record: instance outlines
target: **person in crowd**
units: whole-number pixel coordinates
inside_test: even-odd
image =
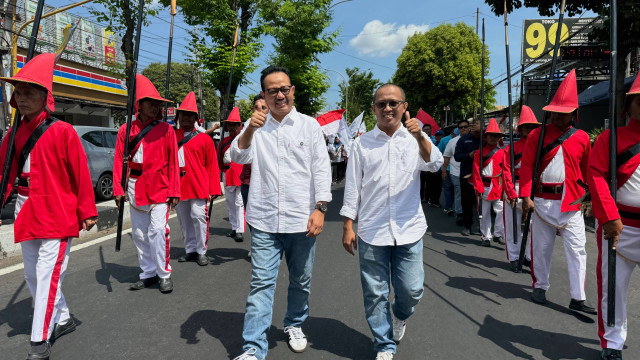
[[[463,227],[462,236],[477,235],[481,234],[472,229],[473,223],[474,207],[477,203],[476,193],[474,188],[470,181],[473,165],[473,160],[476,152],[479,148],[480,144],[480,120],[472,120],[470,123],[470,130],[468,134],[461,136],[456,145],[454,153],[454,159],[460,163],[460,177],[459,177],[461,192],[461,201],[463,216]]]

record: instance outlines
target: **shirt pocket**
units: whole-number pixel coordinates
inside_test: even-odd
[[[412,174],[416,170],[417,162],[417,158],[415,153],[407,150],[399,153],[397,166],[402,172]]]
[[[309,172],[312,154],[311,143],[310,139],[306,139],[301,137],[293,137],[288,139],[286,144],[287,148],[287,156],[290,170],[296,173],[301,172],[305,173]]]

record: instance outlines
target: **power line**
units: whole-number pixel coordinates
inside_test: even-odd
[[[333,50],[336,52],[349,57],[365,62],[370,63],[370,64],[385,68],[392,70],[394,70],[396,69],[385,65],[380,64],[361,58],[357,57],[353,55],[348,54],[338,50]]]

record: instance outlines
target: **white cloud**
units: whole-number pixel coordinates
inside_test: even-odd
[[[364,26],[363,30],[355,37],[349,41],[349,44],[357,50],[360,55],[365,55],[373,57],[384,57],[392,53],[399,54],[407,42],[408,37],[418,32],[426,32],[430,26],[425,24],[419,25],[411,24],[398,26],[394,23],[385,24],[378,20],[372,20]]]

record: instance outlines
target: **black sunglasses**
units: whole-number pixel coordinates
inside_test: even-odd
[[[392,109],[396,109],[400,104],[405,103],[405,101],[397,101],[393,100],[391,101],[381,101],[374,103],[374,105],[376,108],[381,110],[386,108],[388,104],[388,106]]]

